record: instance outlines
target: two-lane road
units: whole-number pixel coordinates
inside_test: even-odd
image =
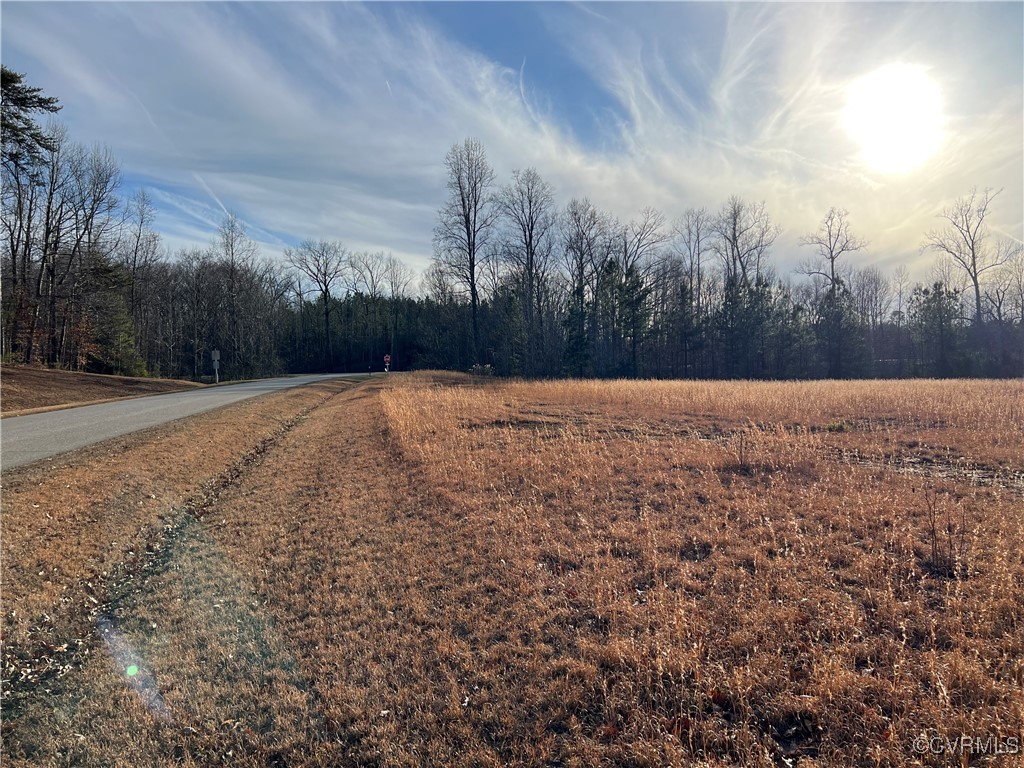
[[[259,395],[336,378],[366,378],[369,374],[329,374],[268,379],[124,400],[43,413],[8,418],[0,421],[0,472],[129,433],[214,409]]]

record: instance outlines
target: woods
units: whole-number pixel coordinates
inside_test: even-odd
[[[409,267],[385,252],[349,251],[343,240],[305,239],[277,260],[261,253],[240,217],[227,214],[207,246],[168,253],[155,226],[156,209],[145,189],[123,193],[119,163],[108,148],[77,144],[60,124],[37,122],[60,106],[4,68],[2,354],[5,361],[96,372],[200,379],[212,374],[210,351],[221,350],[221,377],[233,379],[291,372],[381,370],[383,354],[390,353],[393,369],[488,367],[499,375],[541,377],[819,378],[1024,375],[1024,260],[1019,243],[993,235],[987,223],[996,190],[973,190],[940,213],[943,226],[922,236],[922,250],[936,253],[936,265],[928,279],[913,285],[903,269],[890,275],[855,262],[868,243],[847,211],[834,206],[801,242],[808,256],[794,274],[781,274],[772,264],[780,229],[764,203],[733,195],[718,207],[691,207],[667,213],[646,207],[625,222],[581,196],[562,202],[537,168],[517,169],[502,183],[478,139],[455,143],[444,159],[448,197],[438,209],[431,265],[417,281]]]

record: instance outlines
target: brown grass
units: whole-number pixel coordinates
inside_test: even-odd
[[[700,758],[732,764],[915,765],[921,758],[912,752],[913,739],[921,733],[1020,736],[1024,717],[1024,388],[1021,382],[681,383],[567,382],[445,388],[420,377],[384,396],[396,443],[465,514],[493,521],[495,540],[509,543],[507,558],[547,599],[559,648],[569,646],[592,690],[571,705],[565,726],[577,744],[602,744],[600,754],[617,762],[688,764]],[[925,758],[944,766],[950,755]]]
[[[184,510],[200,505],[252,463],[260,461],[264,451],[301,416],[333,394],[334,389],[321,386],[297,388],[271,397],[256,398],[203,415],[101,443],[34,466],[3,473],[3,531],[0,576],[3,598],[2,632],[5,730],[10,729],[12,712],[18,712],[22,703],[77,668],[96,647],[95,623],[119,593],[131,591],[148,563],[159,561]]]
[[[4,364],[0,370],[0,409],[5,414],[72,405],[79,405],[91,402],[179,391],[204,386],[193,382],[170,379],[153,379],[91,374]]]
[[[959,756],[913,754],[918,734],[1020,736],[1024,717],[1024,527],[1020,488],[1023,391],[1019,383],[800,384],[494,383],[413,374],[351,389],[324,387],[264,399],[221,425],[241,449],[188,480],[197,452],[168,467],[140,467],[171,455],[153,441],[148,462],[111,459],[102,471],[79,465],[77,482],[97,482],[68,496],[42,474],[22,474],[4,497],[4,650],[6,687],[4,757],[11,765],[890,765],[960,765]],[[39,514],[32,504],[60,517],[60,538],[47,523],[25,531],[12,548],[8,533]],[[99,558],[105,564],[86,593],[73,561]],[[169,490],[148,501],[146,491],[166,476]],[[12,617],[7,589],[17,584],[18,617]],[[64,617],[48,630],[42,619],[52,608]],[[970,764],[1013,764],[974,756]],[[21,668],[43,670],[18,682]]]

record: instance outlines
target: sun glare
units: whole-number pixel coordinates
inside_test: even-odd
[[[843,121],[848,132],[862,147],[863,159],[871,168],[884,173],[905,173],[917,168],[937,152],[942,142],[942,104],[939,89],[922,66],[905,64],[890,64],[854,80],[847,88],[847,104],[843,114]]]

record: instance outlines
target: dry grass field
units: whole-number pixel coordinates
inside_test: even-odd
[[[513,572],[523,591],[507,601],[538,602],[513,627],[547,650],[542,669],[563,669],[564,706],[521,730],[520,742],[538,749],[529,760],[616,764],[867,765],[959,764],[961,755],[917,755],[912,746],[919,735],[1021,737],[1024,714],[1024,390],[1021,382],[694,383],[564,382],[452,387],[413,377],[383,396],[395,443],[405,456],[419,464],[458,514],[475,520],[479,551],[489,547],[498,568]],[[522,700],[553,683],[537,670],[521,670],[515,686],[502,686],[500,663],[491,671],[487,696],[530,720]],[[1021,761],[1005,754],[992,763]]]
[[[197,383],[170,379],[152,379],[91,374],[4,364],[0,370],[0,408],[4,414],[20,411],[40,409],[112,399],[178,391],[203,386]]]
[[[223,409],[214,432],[190,420],[47,465],[6,473],[3,482],[3,759],[9,765],[881,766],[1018,765],[1021,756],[915,752],[918,736],[1020,739],[1024,718],[1024,387],[1021,382],[782,383],[492,382],[436,373],[304,388]]]

